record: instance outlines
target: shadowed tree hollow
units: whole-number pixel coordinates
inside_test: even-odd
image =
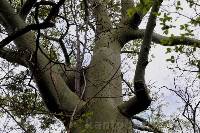
[[[30,80],[36,84],[36,89],[38,89],[44,103],[50,114],[59,119],[64,125],[68,133],[94,132],[97,133],[134,133],[132,125],[131,118],[135,115],[147,109],[151,103],[151,99],[149,95],[149,91],[145,82],[145,69],[149,62],[148,57],[152,42],[165,46],[170,46],[183,45],[194,47],[200,47],[200,41],[198,40],[183,36],[175,36],[169,37],[158,34],[153,31],[156,25],[156,18],[160,15],[159,10],[162,5],[163,0],[150,0],[135,2],[132,0],[123,0],[119,1],[109,0],[77,0],[73,1],[67,0],[50,1],[36,0],[17,0],[15,1],[1,0],[0,5],[0,21],[3,37],[0,43],[0,57],[11,63],[23,66],[30,72]],[[127,101],[123,102],[122,85],[123,78],[121,62],[121,58],[122,50],[127,42],[138,40],[139,38],[142,42],[139,48],[137,63],[133,81],[134,87],[133,92],[134,96]],[[148,16],[145,29],[139,29],[139,25],[144,18],[144,16]],[[90,59],[86,64],[83,62]]]

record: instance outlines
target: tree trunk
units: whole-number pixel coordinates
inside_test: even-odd
[[[88,118],[84,119],[81,118],[81,120],[85,120],[85,122],[81,123],[80,119],[76,121],[72,130],[72,133],[79,133],[87,128],[88,133],[92,132],[97,133],[132,133],[131,121],[120,113],[119,112],[117,106],[122,103],[122,95],[121,74],[121,70],[120,66],[121,62],[120,58],[121,48],[119,42],[113,37],[112,33],[108,32],[100,35],[98,39],[95,43],[95,46],[92,59],[88,69],[87,68],[86,77],[87,82],[86,86],[85,97],[87,104],[85,113]]]

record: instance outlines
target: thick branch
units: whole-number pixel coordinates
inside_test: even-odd
[[[22,57],[26,56],[22,52],[11,50],[7,48],[3,48],[5,49],[0,49],[0,57],[8,61],[9,62],[16,63],[26,67],[28,67],[26,63],[26,60],[28,60]]]
[[[148,57],[151,43],[152,35],[154,28],[156,24],[156,20],[157,16],[156,17],[155,13],[158,13],[160,5],[161,5],[162,1],[163,0],[155,0],[153,4],[152,8],[148,21],[145,32],[143,41],[139,55],[135,73],[134,81],[135,97],[132,98],[128,101],[118,106],[120,112],[124,115],[130,118],[131,117],[138,113],[147,109],[151,102],[151,99],[148,93],[148,91],[145,82],[145,70],[148,63]]]
[[[26,17],[30,12],[32,8],[37,1],[38,0],[26,0],[26,1],[22,7],[20,12],[20,16],[25,20]]]
[[[136,114],[141,112],[145,110],[149,106],[151,102],[151,98],[150,98],[147,90],[146,89],[146,85],[145,87],[144,83],[136,83],[135,82],[134,87],[137,92],[135,92],[135,94],[136,96],[130,99],[122,104],[118,106],[118,108],[120,112],[121,113],[125,116],[129,118],[130,118]]]
[[[34,35],[31,31],[27,33],[18,37],[14,40],[15,45],[16,44],[17,48],[21,48],[35,54],[34,56],[37,56],[37,61],[32,58],[29,67],[33,74],[40,92],[43,99],[47,107],[51,112],[55,112],[64,111],[69,112],[73,111],[76,106],[77,105],[81,105],[85,103],[82,101],[80,101],[79,97],[72,92],[66,84],[59,72],[59,65],[51,63],[50,62],[43,53],[42,54],[40,50],[35,51],[36,48]],[[27,26],[26,25],[26,24],[19,15],[16,14],[9,4],[7,0],[1,0],[0,9],[1,9],[7,13],[1,12],[1,14],[9,26],[13,28],[14,29],[21,29]]]
[[[157,33],[153,33],[152,36],[152,41],[156,43],[160,44],[164,46],[174,46],[179,45],[192,46],[200,48],[200,40],[192,38],[180,36],[174,36],[168,37],[161,35]],[[138,34],[135,36],[140,37],[144,36],[144,30],[137,30],[139,31],[135,33]]]
[[[191,46],[200,48],[200,40],[188,37],[178,36],[172,36],[170,37],[164,36],[160,34],[153,32],[152,37],[152,41],[163,46],[174,46],[178,45]],[[121,34],[120,35],[119,39],[122,45],[122,46],[128,42],[132,40],[138,39],[142,39],[144,38],[145,30],[143,29],[135,30],[128,28],[124,27],[126,28],[120,29],[119,28],[117,32]]]

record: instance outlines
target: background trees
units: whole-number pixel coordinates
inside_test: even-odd
[[[85,0],[81,1],[62,0],[56,1],[19,0],[12,1],[2,0],[0,7],[1,34],[3,39],[0,43],[1,68],[2,72],[1,77],[1,92],[0,101],[2,116],[2,121],[5,119],[2,130],[13,130],[14,122],[18,125],[15,130],[27,132],[39,132],[39,130],[51,130],[52,125],[55,124],[63,124],[66,130],[73,133],[80,132],[131,132],[132,127],[138,130],[160,132],[170,132],[190,130],[194,132],[199,132],[198,119],[198,110],[199,102],[198,98],[199,80],[199,60],[198,49],[200,45],[198,38],[197,29],[199,25],[199,20],[198,11],[199,5],[198,1],[168,1],[154,0],[138,1],[128,0],[116,1],[112,0],[108,1],[104,0],[89,1]],[[153,58],[148,59],[150,48],[157,45],[166,46],[167,61],[173,63],[171,69],[178,73],[175,77],[171,86],[152,84],[145,83],[145,70],[149,63]],[[183,108],[179,107],[183,117],[178,118],[174,114],[174,119],[165,116],[165,103],[161,102],[160,94],[167,91],[181,99]],[[126,61],[135,62],[135,72],[127,71],[124,69],[132,63]],[[147,109],[147,113],[136,117],[135,115]],[[131,99],[123,103],[122,99],[125,95]],[[8,119],[13,119],[11,125]],[[149,108],[151,101],[150,94],[153,100]],[[58,129],[56,125],[54,130],[62,130]],[[178,29],[181,33],[175,33]],[[188,14],[185,10],[192,12]],[[127,78],[127,74],[132,76]],[[143,24],[145,29],[141,28]],[[130,119],[134,120],[132,123]]]

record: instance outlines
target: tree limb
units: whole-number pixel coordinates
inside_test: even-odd
[[[170,37],[164,36],[160,34],[153,32],[152,35],[152,41],[163,46],[174,46],[178,45],[191,46],[200,48],[200,40],[188,37],[178,36],[172,36]],[[142,29],[135,30],[125,27],[122,28],[117,30],[116,32],[120,33],[119,41],[120,41],[122,46],[123,46],[128,42],[132,40],[139,39],[143,39],[144,37],[145,31],[146,30]]]
[[[22,7],[19,14],[20,14],[21,17],[25,20],[25,19],[30,12],[32,8],[37,1],[38,0],[26,0],[26,1]]]
[[[152,36],[152,41],[156,43],[160,44],[164,46],[174,46],[179,45],[192,46],[200,48],[200,40],[192,38],[180,36],[174,36],[168,37],[161,35],[157,33],[153,33]],[[139,36],[142,37],[141,34],[144,34],[144,30],[138,30],[138,38]]]
[[[129,118],[130,118],[136,114],[141,112],[147,109],[151,102],[151,99],[148,93],[148,91],[145,82],[145,70],[148,63],[148,57],[151,43],[152,35],[156,22],[157,15],[154,15],[159,12],[159,8],[162,2],[162,0],[154,0],[154,1],[150,15],[148,21],[145,32],[143,41],[139,55],[134,78],[134,83],[135,97],[132,98],[128,101],[118,106],[118,108],[121,113]]]
[[[55,26],[54,25],[53,23],[43,23],[39,24],[33,24],[29,25],[24,28],[20,29],[15,32],[14,32],[10,35],[4,39],[0,42],[0,49],[7,45],[8,44],[12,41],[19,37],[20,36],[32,30],[45,29],[51,27]]]
[[[163,46],[175,46],[180,45],[196,47],[200,48],[200,40],[194,38],[179,36],[172,36],[170,37],[164,36],[160,34],[153,32],[152,37],[152,41]],[[132,40],[139,39],[140,39],[144,38],[145,30],[143,29],[135,30],[128,28],[124,27],[126,28],[120,29],[119,28],[117,32],[120,33],[119,41],[120,41],[122,46],[123,46],[128,42]]]
[[[37,56],[37,62],[33,59],[31,60],[31,64],[34,64],[28,66],[31,71],[32,71],[41,95],[47,107],[50,111],[54,113],[65,112],[69,112],[73,111],[73,110],[78,103],[80,103],[79,110],[84,103],[84,102],[80,100],[80,99],[76,94],[71,91],[62,78],[59,72],[59,67],[61,67],[57,64],[51,63],[50,62],[46,57],[41,51],[35,51],[36,48],[34,35],[31,31],[27,33],[22,35],[16,38],[14,41],[18,49],[22,49],[30,51],[31,53],[35,53],[34,57],[35,56]],[[1,9],[7,13],[1,12],[1,14],[9,26],[4,28],[12,27],[14,29],[22,29],[27,26],[26,25],[26,24],[19,15],[17,15],[11,7],[7,0],[2,0],[0,5],[0,9]]]
[[[28,67],[26,61],[27,60],[28,60],[28,58],[26,59],[22,57],[26,56],[24,55],[26,54],[18,51],[11,50],[7,48],[2,48],[4,49],[0,49],[0,57],[8,61],[9,62],[16,63],[25,67]]]

